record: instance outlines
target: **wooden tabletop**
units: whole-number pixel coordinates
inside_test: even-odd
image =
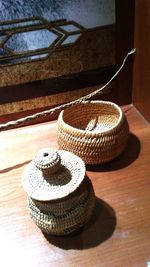
[[[23,171],[26,165],[33,157],[38,150],[45,147],[57,147],[57,131],[56,122],[45,123],[37,125],[19,128],[0,133],[0,222],[0,266],[30,267],[57,267],[61,266],[66,267],[78,267],[82,266],[91,267],[145,267],[150,266],[150,129],[149,125],[135,109],[131,105],[124,108],[129,123],[131,132],[128,145],[122,155],[110,163],[100,166],[87,166],[87,173],[93,184],[96,196],[96,206],[92,217],[88,224],[80,231],[72,236],[64,237],[56,237],[44,236],[31,219],[28,212],[26,202],[26,194],[22,188],[21,177]]]

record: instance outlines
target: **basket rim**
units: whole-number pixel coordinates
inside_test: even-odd
[[[119,117],[117,123],[109,129],[102,132],[98,131],[83,130],[78,128],[76,128],[70,125],[64,121],[63,116],[64,113],[67,109],[61,111],[59,115],[58,122],[61,121],[61,124],[63,124],[63,126],[72,132],[77,132],[81,134],[85,134],[85,133],[90,136],[91,136],[106,135],[111,133],[115,131],[119,127],[122,120],[123,120],[124,114],[121,108],[115,103],[110,101],[105,101],[99,100],[93,101],[94,100],[90,101],[83,101],[82,103],[78,103],[77,105],[88,104],[92,103],[93,104],[107,104],[113,106],[118,111],[119,115]]]

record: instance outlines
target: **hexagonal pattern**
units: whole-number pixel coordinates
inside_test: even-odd
[[[16,52],[25,52],[26,50],[30,51],[31,50],[35,50],[39,49],[48,48],[58,37],[57,35],[50,31],[46,29],[42,29],[40,30],[25,32],[17,33],[12,35],[7,42],[5,46],[6,47]]]
[[[70,45],[72,45],[81,37],[82,33],[85,29],[77,23],[72,21],[60,20],[52,22],[49,22],[42,18],[37,17],[32,19],[13,20],[9,22],[0,22],[0,46],[1,50],[0,57],[0,64],[14,64],[23,62],[28,61],[32,61],[45,58],[51,55],[56,49]]]

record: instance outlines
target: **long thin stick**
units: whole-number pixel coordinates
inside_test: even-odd
[[[0,124],[0,131],[2,131],[6,130],[15,126],[19,126],[19,125],[24,123],[38,118],[46,115],[50,115],[55,112],[63,109],[76,104],[78,103],[82,103],[82,102],[91,98],[99,94],[103,93],[103,91],[111,82],[119,73],[124,66],[128,57],[129,56],[135,53],[136,49],[135,48],[128,52],[123,61],[121,65],[114,75],[113,75],[107,83],[100,88],[96,90],[91,93],[80,98],[65,104],[60,105],[54,108],[49,109],[41,112],[36,113],[32,115],[18,119],[14,121],[10,121],[4,124]]]

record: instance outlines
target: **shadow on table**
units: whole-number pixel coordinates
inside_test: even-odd
[[[24,166],[25,165],[26,165],[32,160],[29,160],[22,163],[19,163],[19,164],[8,167],[4,169],[2,169],[0,170],[0,174],[3,174],[11,171],[14,170],[18,169]]]
[[[100,171],[104,172],[107,171],[111,171],[123,168],[129,165],[137,159],[139,155],[141,147],[139,139],[134,135],[135,134],[130,133],[128,142],[126,147],[122,154],[115,159],[110,162],[102,164],[88,165],[86,167],[87,171],[100,172]]]
[[[53,236],[46,234],[44,234],[45,238],[51,243],[56,246],[62,248],[66,250],[72,249],[76,249],[80,250],[89,248],[97,246],[105,241],[111,237],[115,229],[116,223],[116,216],[114,210],[105,202],[97,198],[96,197],[96,201],[95,208],[92,215],[91,219],[82,229],[75,233],[68,236]]]

